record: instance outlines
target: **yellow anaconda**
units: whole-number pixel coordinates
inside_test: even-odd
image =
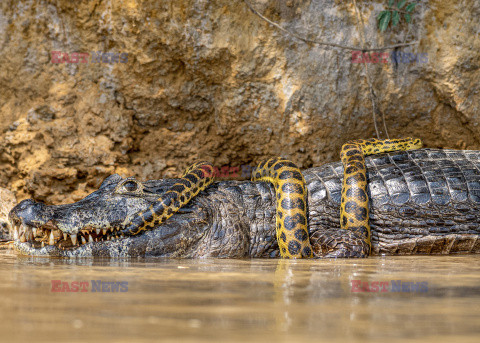
[[[283,158],[275,157],[262,162],[252,173],[252,181],[264,181],[272,183],[275,189],[276,199],[276,234],[281,256],[285,258],[312,258],[313,254],[309,236],[307,216],[307,193],[304,178],[298,167],[292,162]],[[418,139],[407,138],[405,139],[381,140],[373,139],[352,141],[343,145],[340,156],[344,166],[344,176],[340,216],[341,228],[351,231],[364,242],[371,246],[368,207],[367,184],[366,169],[364,156],[378,153],[421,148],[422,142]],[[201,191],[208,187],[214,180],[213,166],[207,162],[197,162],[188,168],[182,177],[160,197],[145,211],[137,213],[123,230],[121,234],[134,235],[144,230],[148,230],[164,222]],[[125,187],[129,181],[128,178],[121,186]]]
[[[343,145],[340,154],[344,169],[340,215],[341,228],[352,231],[359,237],[361,237],[368,245],[371,249],[371,234],[369,222],[369,214],[367,190],[367,181],[365,161],[364,156],[384,152],[415,149],[421,148],[422,144],[420,139],[404,138],[406,139],[378,140],[379,139],[358,140],[351,141]]]
[[[156,226],[164,222],[182,207],[186,204],[201,191],[208,187],[214,180],[214,168],[209,162],[197,162],[190,166],[185,172],[181,179],[171,187],[148,208],[142,212],[136,213],[129,223],[121,232],[122,234],[135,235],[139,233],[143,230],[147,230]],[[120,187],[124,187],[129,182],[128,178]]]
[[[252,181],[264,181],[271,182],[274,186],[277,200],[276,211],[276,234],[281,256],[285,258],[290,258],[313,257],[312,249],[310,244],[306,209],[307,203],[307,195],[304,178],[298,167],[293,162],[277,157],[262,162],[252,173]]]

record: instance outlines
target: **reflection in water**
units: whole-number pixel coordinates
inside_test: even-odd
[[[362,260],[228,260],[214,259],[192,260],[144,259],[118,260],[72,260],[20,257],[2,251],[0,269],[2,300],[0,316],[2,341],[52,340],[69,341],[91,340],[100,341],[149,341],[162,339],[166,341],[249,341],[354,341],[447,341],[480,341],[480,256],[453,256],[379,257]],[[429,288],[424,292],[392,292],[390,285],[387,292],[351,292],[353,280],[359,280],[371,286],[374,282],[426,282]],[[51,292],[52,280],[89,282],[88,292]],[[106,282],[128,282],[128,292],[92,292],[91,280]]]

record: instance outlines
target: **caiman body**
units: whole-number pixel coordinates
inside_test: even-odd
[[[480,253],[480,151],[466,151],[422,149],[366,157],[373,255],[383,254],[390,255],[471,253]],[[115,238],[115,230],[108,234],[111,240],[103,240],[105,236],[92,234],[92,241],[75,247],[60,238],[55,244],[42,246],[33,238],[22,244],[18,239],[15,244],[18,251],[28,255],[79,257],[98,256],[121,257],[152,256],[175,257],[279,257],[275,231],[275,191],[270,184],[263,182],[237,181],[222,181],[214,183],[163,224],[134,236]],[[74,204],[49,206],[29,200],[20,203],[10,213],[11,223],[25,231],[34,228],[54,230],[55,234],[63,233],[80,236],[81,231],[119,227],[126,225],[132,216],[148,206],[174,183],[175,179],[143,181],[143,192],[136,195],[120,193],[117,186],[125,180],[116,174],[104,180],[100,189]],[[343,171],[342,163],[332,163],[303,171],[308,191],[308,222],[312,246],[316,257],[330,256],[343,245],[339,217]]]

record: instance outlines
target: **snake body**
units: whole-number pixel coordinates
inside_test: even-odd
[[[252,174],[252,181],[263,181],[272,183],[275,189],[276,199],[276,234],[281,256],[285,258],[313,258],[313,253],[308,230],[307,205],[307,194],[304,178],[299,168],[292,162],[282,158],[276,157],[261,162]],[[366,168],[364,156],[378,153],[421,148],[422,143],[419,139],[405,138],[407,139],[379,140],[375,139],[351,141],[343,145],[340,154],[344,169],[344,177],[342,191],[341,212],[341,228],[349,233],[350,237],[361,241],[371,249],[371,236],[369,222]],[[144,230],[152,229],[164,222],[199,193],[210,185],[214,180],[214,168],[209,162],[197,162],[188,168],[180,179],[144,211],[137,213],[133,217],[121,231],[122,235],[135,235]],[[127,179],[122,186],[131,181]]]
[[[276,230],[277,240],[280,250],[281,256],[285,258],[300,258],[305,257],[309,258],[313,256],[312,249],[309,238],[307,215],[306,214],[307,195],[304,178],[300,170],[293,162],[277,157],[261,162],[252,174],[252,181],[262,181],[271,182],[275,188],[276,200]]]
[[[381,140],[375,139],[351,141],[343,145],[340,154],[341,160],[344,166],[344,173],[340,213],[340,218],[341,228],[349,231],[362,240],[368,245],[369,253],[371,248],[371,231],[369,223],[369,214],[367,188],[367,179],[365,161],[364,156],[385,152],[404,150],[417,149],[421,148],[422,144],[420,139],[404,138],[406,139]]]
[[[135,235],[144,230],[152,229],[164,222],[185,205],[201,191],[207,188],[214,180],[214,168],[209,162],[196,162],[188,168],[180,179],[154,202],[144,211],[135,214],[126,227],[121,230],[121,234],[126,235]],[[127,179],[124,184],[131,182]]]

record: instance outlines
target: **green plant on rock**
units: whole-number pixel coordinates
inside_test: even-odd
[[[383,32],[386,30],[390,23],[394,27],[399,23],[402,14],[408,24],[411,22],[411,16],[412,12],[418,3],[416,2],[411,2],[407,4],[407,0],[402,0],[398,1],[392,0],[388,0],[388,9],[384,10],[380,12],[377,18],[380,31]]]

